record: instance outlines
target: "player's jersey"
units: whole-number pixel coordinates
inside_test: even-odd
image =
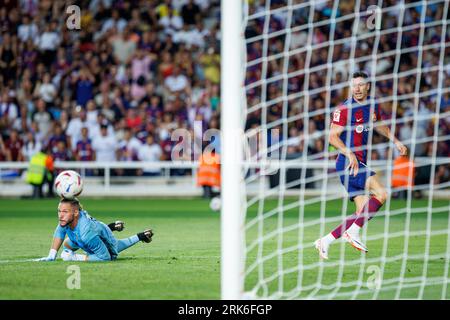
[[[364,163],[367,163],[367,146],[369,135],[369,131],[373,128],[370,124],[371,120],[373,122],[379,121],[381,118],[379,106],[376,100],[373,106],[373,111],[371,114],[371,103],[372,99],[368,97],[365,104],[360,104],[353,99],[353,97],[348,99],[338,106],[333,113],[332,119],[332,123],[341,126],[346,127],[340,136],[340,138],[344,144],[353,151],[358,160]]]
[[[103,223],[93,218],[85,210],[79,210],[79,219],[76,226],[73,230],[68,226],[62,227],[58,224],[53,237],[63,239],[67,235],[71,242],[83,250],[90,255],[90,260],[108,260],[113,259],[118,255],[117,248],[117,241],[112,234],[109,228]]]

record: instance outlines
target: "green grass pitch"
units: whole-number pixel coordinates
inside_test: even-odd
[[[10,199],[0,199],[0,299],[220,299],[220,215],[210,210],[207,201],[200,199],[131,199],[82,199],[85,209],[98,220],[108,223],[118,219],[125,221],[126,229],[120,233],[115,233],[118,238],[127,237],[151,226],[156,234],[151,244],[140,243],[121,253],[117,261],[102,263],[46,262],[24,262],[20,260],[46,256],[57,224],[57,199],[39,201]],[[300,273],[302,286],[310,288],[319,281],[324,287],[314,294],[318,295],[331,293],[340,280],[339,293],[354,293],[360,293],[352,298],[367,299],[373,298],[373,291],[367,288],[366,282],[371,275],[366,269],[372,265],[380,268],[384,248],[388,261],[384,264],[383,281],[377,299],[394,299],[398,282],[389,281],[398,277],[404,269],[404,286],[398,297],[431,299],[450,298],[448,282],[438,280],[448,276],[446,272],[448,249],[449,201],[434,201],[433,206],[441,210],[429,216],[419,209],[412,213],[408,230],[413,233],[406,245],[402,234],[408,221],[405,214],[396,214],[387,219],[383,214],[370,221],[366,235],[370,237],[382,234],[387,224],[390,233],[399,235],[388,240],[386,249],[382,237],[367,242],[370,252],[364,257],[348,245],[338,242],[332,245],[329,262],[321,263],[311,244],[320,234],[319,224],[314,224],[320,213],[320,204],[305,206],[304,220],[311,225],[302,229],[297,228],[299,208],[288,210],[282,215],[276,212],[273,216],[249,228],[246,241],[251,244],[262,230],[268,236],[248,253],[247,266],[252,265],[259,256],[263,258],[256,268],[249,272],[246,282],[247,287],[260,284],[258,293],[273,294],[278,291],[294,292],[298,287]],[[81,278],[81,289],[68,290],[66,282],[72,273],[67,273],[70,265],[79,265]],[[326,202],[327,218],[341,214],[342,200]],[[275,199],[265,202],[264,213],[280,205]],[[429,254],[433,258],[425,263],[423,258],[413,258],[426,252],[427,238]],[[405,203],[401,201],[391,201],[391,211],[405,207]],[[427,207],[427,200],[414,200],[412,208]],[[405,246],[413,259],[396,259],[404,252]],[[249,222],[257,216],[256,206],[250,209]],[[315,289],[307,289],[299,293],[301,298],[307,297]],[[310,268],[301,273],[296,269],[299,263]],[[299,238],[306,247],[300,250],[296,248]],[[325,226],[328,232],[338,222],[331,222]],[[287,229],[282,235],[276,232],[281,226]],[[426,279],[436,279],[429,282],[418,281],[422,275]],[[360,279],[359,283],[346,286],[345,284]],[[354,210],[353,205],[348,204],[348,213]],[[271,255],[278,248],[282,254]],[[291,199],[281,205],[295,201]],[[427,237],[428,230],[434,232]]]

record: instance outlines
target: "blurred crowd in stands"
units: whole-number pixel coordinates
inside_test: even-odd
[[[204,131],[209,128],[217,128],[220,104],[219,80],[220,76],[219,40],[220,1],[202,0],[155,1],[143,0],[114,1],[110,0],[74,1],[0,0],[0,161],[25,161],[42,148],[48,149],[54,160],[103,161],[146,161],[169,160],[175,141],[171,140],[172,131],[182,128],[191,131],[198,125]],[[76,4],[81,10],[80,29],[69,28],[68,21],[72,12],[66,13],[66,8]]]
[[[68,1],[32,0],[0,0],[0,161],[26,161],[40,149],[47,148],[55,160],[102,161],[146,161],[171,160],[171,153],[177,141],[172,141],[171,136],[175,129],[187,129],[195,137],[210,128],[219,128],[220,90],[220,0],[72,0]],[[448,90],[439,93],[434,90],[441,81],[441,88],[450,88],[449,46],[441,50],[442,34],[448,44],[450,36],[439,24],[427,26],[422,34],[419,24],[423,12],[424,22],[442,21],[445,1],[406,8],[399,20],[401,1],[385,0],[382,7],[398,6],[383,16],[381,30],[392,30],[380,36],[372,35],[355,41],[351,39],[354,18],[343,19],[336,23],[308,24],[312,16],[314,23],[347,16],[355,11],[355,1],[339,1],[334,12],[335,1],[317,2],[311,15],[310,6],[301,6],[302,1],[294,0],[295,10],[276,10],[287,5],[287,0],[271,0],[270,5],[271,13],[249,19],[246,31],[248,67],[246,77],[248,106],[247,129],[274,122],[287,115],[288,127],[281,122],[273,128],[280,129],[279,139],[286,138],[289,155],[303,152],[305,131],[309,134],[307,153],[321,155],[327,145],[323,132],[329,119],[328,106],[335,107],[348,97],[348,79],[351,59],[355,57],[358,69],[380,76],[373,91],[380,103],[384,119],[395,119],[395,134],[413,150],[416,157],[429,156],[450,157],[450,140],[419,142],[422,138],[437,136],[444,137],[450,134],[450,117],[428,117],[438,111],[442,114],[450,111],[450,94]],[[80,29],[73,29],[68,27],[66,8],[76,4],[81,10]],[[389,148],[376,145],[385,141],[375,134],[372,159],[388,159]],[[265,1],[249,0],[248,14],[257,14],[266,9]],[[447,165],[437,169],[437,180],[449,179],[450,171]],[[358,34],[368,33],[367,16],[362,16]],[[361,1],[360,12],[366,12],[368,6],[380,1]],[[408,29],[400,34],[397,27],[400,20]],[[373,50],[381,55],[372,66]],[[422,38],[423,50],[419,55],[417,45]],[[310,36],[313,49],[309,55],[307,50]],[[291,27],[290,32],[280,32],[286,27]],[[267,31],[271,37],[259,37]],[[411,139],[419,143],[412,148]],[[381,98],[397,96],[396,100]]]

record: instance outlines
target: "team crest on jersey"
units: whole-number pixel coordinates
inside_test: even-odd
[[[333,121],[338,122],[340,121],[341,110],[336,110],[333,115]]]

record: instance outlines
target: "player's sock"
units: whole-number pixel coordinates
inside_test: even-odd
[[[355,213],[354,213],[345,220],[346,221],[334,229],[331,233],[332,236],[336,239],[340,238],[345,231],[357,220],[359,216]]]
[[[140,240],[137,234],[128,238],[119,240],[118,241],[117,251],[120,252],[132,246],[140,241]]]
[[[367,221],[371,220],[376,214],[383,204],[377,199],[375,197],[371,197],[367,203],[366,203],[361,212],[361,215],[356,219],[355,224],[360,227],[362,227],[365,223]]]
[[[368,220],[372,219],[373,217],[382,205],[382,203],[372,196],[369,201],[365,204],[363,208],[359,213],[357,212],[348,217],[345,222],[340,225],[330,233],[337,239],[340,238],[344,232],[350,228],[354,223],[361,228],[364,224],[366,219],[366,211],[368,216]]]
[[[348,228],[347,232],[351,234],[352,235],[359,235],[360,229],[361,231],[361,226],[360,226],[355,223],[354,223]]]
[[[328,234],[321,239],[326,245],[328,245],[332,243],[336,238],[334,237],[332,233],[330,233]]]

